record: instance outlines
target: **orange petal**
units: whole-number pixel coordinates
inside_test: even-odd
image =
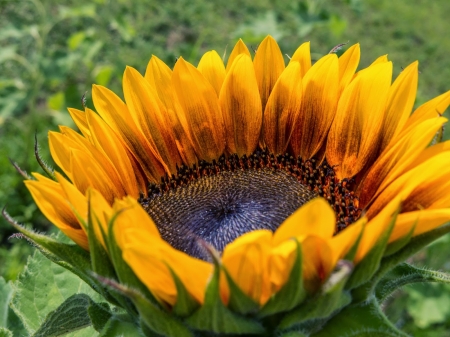
[[[27,180],[24,182],[34,200],[39,208],[49,221],[59,228],[62,232],[80,246],[86,250],[89,250],[88,240],[85,231],[80,226],[65,197],[64,192],[59,184],[47,178],[40,176],[40,181]]]
[[[155,56],[152,57],[147,67],[145,78],[157,93],[160,100],[165,106],[167,110],[167,116],[174,134],[178,150],[184,162],[185,162],[189,165],[197,164],[198,160],[192,145],[192,138],[188,133],[189,129],[184,112],[175,96],[172,81],[172,71],[165,63]]]
[[[275,84],[285,67],[283,56],[277,43],[271,36],[267,36],[258,47],[257,52],[253,61],[255,72],[261,98],[261,103],[263,112],[271,92]]]
[[[90,131],[87,122],[85,112],[75,109],[71,108],[67,108],[73,120],[82,134],[88,139],[90,140]]]
[[[278,154],[282,154],[286,151],[292,131],[292,123],[291,119],[300,108],[301,100],[301,87],[302,83],[301,74],[301,68],[300,63],[292,60],[280,76],[276,83],[267,103],[263,116],[263,137],[264,143],[268,148],[271,153]]]
[[[209,161],[214,159],[218,159],[225,149],[225,139],[222,113],[220,109],[218,99],[213,87],[211,85],[195,67],[188,63],[181,57],[177,62],[174,69],[172,79],[176,94],[181,105],[184,111],[189,129],[189,133],[192,137],[194,148],[199,158]]]
[[[239,156],[251,154],[257,147],[259,140],[262,121],[262,115],[261,104],[255,75],[250,57],[244,54],[236,58],[231,69],[227,74],[220,94],[219,101],[224,119],[227,138],[227,151],[230,153],[237,153]]]
[[[383,128],[383,133],[382,150],[386,147],[393,137],[395,137],[403,128],[412,110],[416,96],[418,80],[418,62],[416,61],[411,64],[401,72],[389,90],[386,109],[386,116]]]
[[[301,76],[302,78],[308,72],[311,67],[311,59],[310,46],[310,42],[308,41],[299,46],[290,59],[290,63],[293,62],[299,62],[300,66]]]
[[[333,252],[327,240],[317,236],[307,236],[301,243],[303,267],[303,276],[305,287],[309,292],[313,292],[317,290],[323,282],[327,279],[334,267],[333,262]]]
[[[293,237],[313,235],[326,239],[332,238],[334,232],[336,221],[335,214],[328,203],[322,198],[315,198],[299,208],[281,224],[274,234],[273,241],[273,245],[277,245],[286,240]]]
[[[55,172],[55,177],[56,175],[57,180],[60,185],[69,204],[72,208],[72,211],[78,219],[79,216],[84,223],[79,221],[80,225],[86,230],[83,225],[87,223],[88,210],[87,203],[87,198],[72,184],[63,177],[59,172]]]
[[[269,257],[271,246],[272,233],[267,230],[259,230],[247,233],[241,236],[225,247],[222,257],[222,261],[224,266],[234,281],[244,293],[259,303],[264,303],[270,295],[270,286],[268,270]]]
[[[251,57],[251,55],[248,49],[242,40],[240,38],[234,47],[228,59],[227,65],[226,68],[226,72],[228,72],[230,70],[235,58],[241,54],[245,54]]]
[[[360,59],[360,47],[359,42],[351,47],[339,57],[339,77],[340,81],[338,93],[339,95],[343,92],[344,88],[348,85],[354,76],[356,70],[358,66]]]
[[[109,222],[113,214],[112,209],[110,205],[100,193],[94,189],[90,188],[87,192],[87,196],[89,201],[90,217],[90,226],[93,226],[93,230],[96,238],[99,241],[106,251],[109,251],[105,242],[105,235],[107,235]]]
[[[297,114],[293,117],[294,121],[294,125],[290,142],[292,148],[296,156],[300,155],[305,160],[313,157],[320,149],[323,145],[327,137],[328,132],[334,117],[338,100],[339,72],[337,55],[331,54],[320,59],[306,74],[302,82],[302,92],[301,107]]]
[[[197,67],[197,68],[207,80],[208,80],[215,90],[218,97],[220,92],[226,73],[224,65],[222,60],[216,51],[209,51],[203,55]]]
[[[380,143],[380,131],[382,127],[384,118],[384,110],[392,74],[392,63],[388,62],[375,65],[359,72],[358,76],[345,89],[340,99],[334,121],[330,129],[326,151],[326,156],[330,165],[335,167],[336,174],[339,179],[353,177],[366,165],[374,160],[378,152]]]
[[[138,126],[142,131],[153,148],[155,148],[169,169],[171,173],[177,173],[176,166],[183,164],[177,149],[171,126],[166,118],[167,112],[165,107],[159,99],[157,94],[145,79],[133,68],[127,67],[124,74],[123,81],[124,96],[132,116]]]
[[[135,157],[141,166],[148,180],[159,182],[161,177],[165,175],[169,170],[156,150],[148,142],[142,133],[134,123],[129,111],[127,107],[118,96],[108,89],[102,86],[94,85],[92,91],[93,100],[96,110],[103,119],[122,139],[130,151]]]

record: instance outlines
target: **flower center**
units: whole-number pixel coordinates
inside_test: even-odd
[[[306,202],[319,195],[325,197],[335,210],[338,219],[337,230],[344,228],[359,217],[360,212],[357,208],[357,199],[349,188],[349,181],[341,182],[336,181],[333,169],[326,164],[316,165],[314,159],[303,162],[301,159],[296,160],[288,154],[276,156],[265,151],[257,151],[249,157],[233,155],[228,158],[222,157],[212,163],[202,162],[190,168],[182,166],[176,176],[164,178],[162,183],[158,185],[152,184],[149,188],[148,197],[138,200],[153,219],[161,234],[162,238],[175,248],[197,258],[208,260],[208,253],[200,242],[203,240],[221,252],[226,245],[245,233],[259,229],[276,230],[283,221]]]

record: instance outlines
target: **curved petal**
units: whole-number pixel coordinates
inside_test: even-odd
[[[360,58],[360,47],[359,42],[351,47],[339,57],[339,88],[338,92],[339,96],[343,92],[344,88],[348,85],[354,76],[356,70],[359,64]]]
[[[310,46],[310,42],[308,41],[299,46],[290,59],[290,63],[293,62],[298,62],[300,65],[301,77],[304,77],[311,67],[311,59]]]
[[[279,47],[275,40],[271,36],[267,36],[258,47],[253,63],[261,99],[262,110],[264,111],[267,101],[275,84],[285,67],[284,60]]]
[[[240,156],[245,154],[250,155],[257,147],[259,140],[262,123],[262,114],[261,103],[258,91],[257,82],[250,58],[247,55],[243,54],[237,57],[226,77],[219,98],[220,105],[224,118],[226,134],[226,147],[229,154],[236,153]]]
[[[222,60],[216,51],[209,51],[203,55],[197,67],[197,68],[207,80],[208,80],[215,90],[218,97],[220,92],[226,73],[224,65]]]
[[[209,161],[219,158],[225,148],[225,138],[223,122],[223,118],[216,93],[211,85],[195,67],[180,58],[177,62],[173,72],[172,81],[176,94],[185,114],[189,129],[189,133],[192,137],[194,148],[199,158]]]
[[[392,62],[385,62],[370,67],[359,72],[357,76],[344,91],[339,101],[334,121],[330,129],[326,151],[326,156],[330,165],[335,167],[336,175],[340,179],[353,177],[366,165],[374,160],[379,150],[381,136],[380,132],[384,119],[384,110],[392,74]]]
[[[239,56],[241,54],[245,54],[250,57],[251,57],[251,55],[248,49],[242,40],[240,38],[234,47],[228,59],[228,60],[226,68],[226,72],[228,72],[231,68],[232,65],[237,56]]]

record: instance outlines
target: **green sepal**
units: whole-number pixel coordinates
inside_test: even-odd
[[[277,313],[288,311],[302,303],[306,296],[306,292],[303,285],[302,268],[302,252],[300,244],[297,240],[295,240],[296,246],[296,257],[287,282],[277,293],[272,296],[258,314],[258,317],[263,317]]]
[[[244,293],[234,281],[227,270],[222,265],[222,271],[226,277],[230,292],[229,297],[228,306],[231,310],[235,312],[243,315],[252,314],[256,313],[260,307],[258,303]]]
[[[55,181],[56,181],[55,172],[54,174],[54,169],[49,166],[41,157],[39,150],[39,147],[37,138],[37,134],[35,132],[35,142],[34,147],[35,157],[38,163],[44,171],[49,178]]]
[[[415,228],[417,224],[417,220],[413,225],[409,232],[404,236],[397,240],[393,242],[388,244],[386,248],[384,253],[384,257],[394,254],[402,248],[406,246],[411,239],[413,235]]]
[[[380,237],[377,242],[367,254],[356,266],[345,287],[347,289],[353,289],[369,281],[378,270],[390,236],[393,229],[395,225],[396,220],[399,210],[397,210],[387,228]]]
[[[131,299],[131,300],[137,309],[139,313],[141,324],[145,324],[146,328],[142,328],[143,331],[149,330],[152,331],[152,336],[156,335],[160,335],[168,337],[192,337],[194,336],[190,330],[180,321],[174,316],[148,300],[146,297],[137,290],[128,287],[118,283],[114,280],[103,277],[99,275],[95,275],[97,279],[112,291],[116,292]]]
[[[302,305],[284,316],[278,327],[279,330],[286,330],[308,321],[314,321],[328,317],[341,308],[348,305],[351,301],[351,297],[348,291],[343,290],[352,270],[352,266],[350,262],[346,261],[339,261],[336,269],[321,288],[320,292]]]
[[[372,282],[376,282],[382,278],[386,273],[399,264],[403,262],[430,243],[436,240],[442,236],[450,232],[450,223],[409,239],[411,240],[407,244],[395,253],[382,259],[378,270],[374,277]]]
[[[122,256],[122,251],[117,244],[115,237],[113,228],[115,223],[116,218],[120,215],[121,211],[112,216],[108,224],[108,228],[107,243],[108,249],[113,266],[120,283],[133,289],[137,289],[142,294],[153,303],[157,303],[157,301],[147,288],[136,276],[133,271],[123,259]]]
[[[372,301],[364,302],[346,307],[325,324],[320,331],[312,334],[311,337],[347,336],[360,337],[407,337],[408,335],[396,328],[387,318],[383,313],[378,305],[376,299],[370,300]]]
[[[213,253],[214,271],[213,276],[208,285],[206,290],[204,303],[199,309],[186,319],[186,323],[193,328],[200,331],[206,331],[210,333],[221,334],[261,334],[266,331],[260,323],[234,313],[225,306],[222,301],[220,295],[220,279],[221,267],[217,257]]]
[[[89,295],[81,294],[75,294],[68,298],[55,310],[49,313],[37,331],[31,337],[39,337],[60,336],[64,334],[84,328],[91,325],[91,319],[88,313],[88,308],[93,305],[97,305],[90,299]]]
[[[401,263],[395,267],[386,275],[380,280],[376,287],[376,296],[379,302],[381,302],[393,292],[405,285],[416,283],[434,282],[450,284],[450,274],[419,268],[406,263]]]
[[[168,264],[167,267],[171,273],[173,279],[177,290],[177,300],[175,304],[172,309],[172,312],[176,315],[180,317],[186,317],[192,314],[199,307],[199,303],[191,296],[182,282],[173,270]]]
[[[114,315],[106,323],[103,328],[99,333],[98,337],[124,336],[125,337],[142,337],[146,336],[142,331],[139,326],[137,326],[135,322],[131,321],[128,316],[118,315]]]

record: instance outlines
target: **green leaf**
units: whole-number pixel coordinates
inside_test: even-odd
[[[219,286],[220,272],[221,268],[217,261],[215,261],[215,267],[213,276],[206,290],[204,303],[193,315],[186,319],[186,323],[196,330],[211,332],[217,334],[257,334],[264,333],[265,330],[260,323],[236,314],[234,313],[224,306],[220,297]]]
[[[297,248],[296,251],[296,258],[294,263],[287,283],[281,288],[279,292],[272,296],[258,314],[259,317],[263,317],[277,313],[290,310],[299,305],[306,297],[306,292],[303,286],[302,267],[302,254],[300,245],[296,239]]]
[[[0,337],[13,337],[13,335],[11,331],[3,327],[0,327]]]
[[[40,327],[33,335],[33,337],[45,337],[60,336],[83,328],[92,325],[91,320],[88,313],[88,309],[91,305],[92,301],[86,294],[74,294],[68,298],[55,310],[49,313]]]
[[[12,294],[12,288],[10,282],[6,283],[6,281],[0,275],[0,327],[5,327],[7,326],[9,310],[9,306]]]
[[[376,295],[378,300],[382,301],[393,292],[405,285],[416,283],[434,282],[439,283],[450,284],[450,276],[449,274],[436,271],[418,268],[406,263],[402,263],[394,268],[384,277],[380,280],[376,287]]]
[[[97,302],[104,299],[81,279],[72,273],[61,267],[55,264],[36,251],[33,256],[28,259],[27,265],[13,286],[14,290],[11,307],[17,315],[22,321],[28,333],[32,334],[36,332],[43,323],[50,312],[55,310],[67,299],[73,295],[79,293],[84,293]]]
[[[417,222],[418,221],[416,221],[408,233],[404,236],[397,240],[393,242],[388,244],[386,248],[384,253],[384,257],[391,255],[397,252],[402,248],[406,246],[411,239],[415,229]]]
[[[346,289],[352,289],[364,284],[372,278],[379,268],[381,260],[385,251],[388,241],[395,224],[398,212],[397,211],[390,223],[388,227],[378,239],[376,244],[360,262],[356,266],[351,276],[346,285]]]
[[[89,317],[93,327],[95,330],[100,332],[104,327],[111,317],[112,315],[108,304],[106,303],[95,303],[92,300],[87,308],[87,313]]]
[[[349,306],[345,308],[324,325],[320,331],[311,335],[311,337],[347,336],[358,337],[407,337],[408,335],[397,329],[386,317],[378,306],[376,300],[371,301]]]
[[[307,321],[313,320],[317,320],[328,317],[338,310],[347,305],[352,301],[348,291],[344,291],[344,286],[350,275],[352,268],[350,263],[346,261],[340,261],[336,270],[322,287],[320,293],[309,300],[298,308],[285,315],[278,328],[282,330],[288,329]]]

